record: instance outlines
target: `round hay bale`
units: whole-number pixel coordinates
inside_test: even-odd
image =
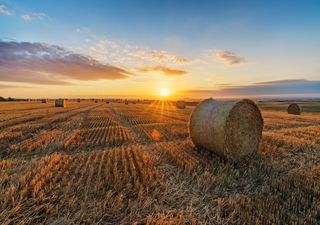
[[[44,103],[48,103],[48,100],[46,99],[42,99],[42,101],[40,102]]]
[[[55,107],[66,107],[66,100],[64,99],[56,99],[55,102]]]
[[[298,104],[294,103],[293,103],[289,105],[287,110],[288,112],[288,114],[300,115],[301,113],[301,108]]]
[[[176,107],[179,109],[185,109],[186,107],[186,103],[183,101],[177,101],[176,103]]]
[[[211,99],[208,99],[201,102],[194,110],[191,115],[189,125],[189,130],[190,136],[195,146],[209,150],[224,158],[237,161],[247,156],[252,154],[258,150],[259,144],[262,136],[263,124],[263,119],[260,111],[257,105],[252,101],[248,99],[244,99],[239,101],[215,101]]]

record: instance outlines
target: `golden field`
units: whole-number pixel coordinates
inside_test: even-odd
[[[189,138],[188,127],[189,117],[194,106],[189,106],[185,109],[177,109],[170,101],[156,101],[149,104],[133,104],[97,102],[86,100],[79,102],[69,100],[67,108],[55,108],[52,100],[45,104],[38,102],[14,102],[0,103],[0,224],[192,224],[320,224],[320,114],[311,110],[299,116],[286,114],[284,103],[266,102],[260,103],[264,120],[264,130],[258,154],[239,163],[232,163],[202,149],[196,149]],[[308,109],[312,109],[312,103],[308,103]]]

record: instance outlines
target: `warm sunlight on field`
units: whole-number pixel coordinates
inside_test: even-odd
[[[188,124],[190,115],[195,106],[188,106],[184,109],[176,108],[173,102],[166,101],[140,102],[128,101],[128,105],[118,100],[91,100],[67,101],[67,108],[55,108],[53,101],[49,100],[47,104],[37,101],[0,103],[0,224],[28,223],[33,224],[44,223],[65,224],[85,222],[91,224],[100,223],[129,224],[216,224],[254,224],[283,224],[304,222],[315,225],[319,219],[320,203],[318,198],[320,187],[318,180],[320,173],[319,163],[320,153],[320,114],[304,112],[301,116],[288,115],[284,108],[286,103],[261,102],[265,126],[261,143],[256,156],[234,164],[204,150],[195,148],[189,137]],[[317,103],[308,103],[309,108],[318,107]]]

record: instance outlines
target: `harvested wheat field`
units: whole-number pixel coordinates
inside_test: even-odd
[[[16,102],[0,104],[0,224],[205,224],[320,224],[320,114],[304,112],[300,116],[290,115],[285,110],[273,110],[271,106],[262,110],[264,125],[261,142],[256,154],[236,162],[224,159],[209,151],[195,147],[189,136],[188,126],[189,118],[194,106],[178,110],[175,104],[168,101],[156,101],[149,104],[130,104],[83,101],[70,101],[67,108],[56,108],[53,104],[43,104],[39,102]]]

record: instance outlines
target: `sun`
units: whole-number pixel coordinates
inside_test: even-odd
[[[166,97],[170,94],[168,89],[162,89],[160,90],[160,94],[162,97]]]

